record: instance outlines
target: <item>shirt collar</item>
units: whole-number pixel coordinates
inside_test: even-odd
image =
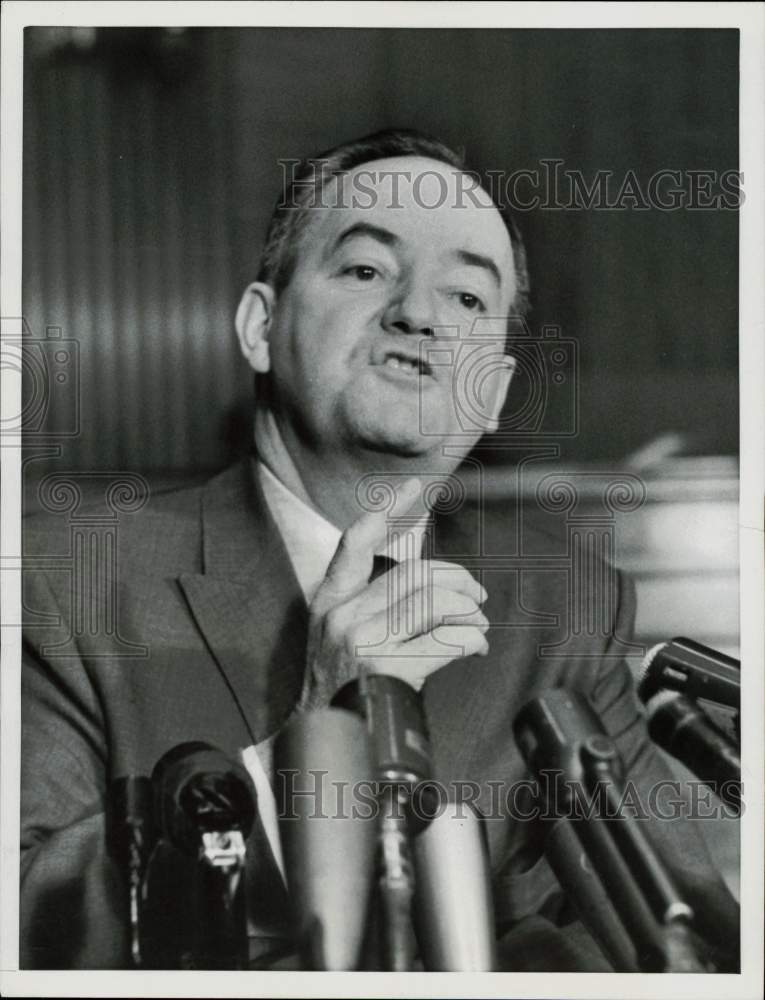
[[[258,474],[266,502],[280,532],[307,603],[310,604],[326,574],[341,537],[341,531],[311,506],[285,486],[264,463],[258,461]],[[398,562],[408,558],[420,558],[428,519],[427,515],[404,530],[397,531],[380,553]]]

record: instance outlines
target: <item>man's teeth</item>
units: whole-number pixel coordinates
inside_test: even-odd
[[[408,359],[401,358],[393,356],[389,356],[385,361],[385,365],[394,368],[399,369],[408,373],[416,374],[419,373],[419,367],[417,363]]]

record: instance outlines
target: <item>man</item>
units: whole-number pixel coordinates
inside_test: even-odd
[[[528,774],[512,737],[512,719],[527,699],[566,683],[589,695],[639,788],[668,776],[648,739],[615,638],[628,632],[632,592],[623,581],[611,599],[606,639],[581,639],[566,658],[538,658],[539,647],[559,641],[566,629],[568,597],[564,582],[538,563],[526,572],[493,570],[484,555],[508,551],[508,539],[523,530],[520,552],[551,553],[552,541],[501,514],[460,502],[432,512],[434,492],[448,488],[459,498],[458,467],[482,435],[497,428],[514,367],[501,350],[509,315],[523,306],[528,288],[520,237],[449,148],[412,132],[384,132],[326,153],[324,169],[299,174],[270,225],[259,277],[244,293],[235,321],[243,353],[256,375],[255,455],[202,487],[151,498],[146,508],[120,519],[116,587],[118,625],[104,654],[104,638],[77,628],[75,609],[104,599],[94,578],[73,596],[65,574],[28,573],[26,605],[49,616],[47,624],[28,628],[24,668],[22,866],[22,965],[107,967],[127,964],[118,872],[104,854],[104,804],[109,781],[124,774],[148,774],[165,751],[186,740],[203,740],[247,761],[265,804],[274,736],[294,714],[328,703],[337,688],[364,669],[396,675],[422,690],[438,778],[445,783],[473,782],[481,789],[477,804],[491,813],[491,782],[518,782]],[[503,966],[518,969],[609,969],[605,957],[572,916],[530,824],[514,821],[504,806],[501,817],[487,821],[499,935],[504,933]],[[653,831],[705,927],[732,904],[691,824],[663,823]],[[254,836],[256,891],[250,920],[261,941],[258,961],[268,964],[269,936],[284,933],[286,901],[275,863],[279,851],[264,817]],[[27,555],[65,553],[67,542],[46,520],[28,528]],[[517,625],[517,609],[532,609],[541,624]],[[372,572],[378,553],[394,561],[383,577]],[[126,643],[147,650],[144,657],[126,656]],[[480,386],[461,372],[483,372]]]

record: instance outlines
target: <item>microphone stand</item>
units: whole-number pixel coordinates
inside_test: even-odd
[[[394,972],[409,971],[413,968],[413,941],[411,927],[412,901],[415,887],[408,826],[404,810],[407,806],[408,796],[394,783],[384,785],[381,789],[378,801],[380,812],[378,840],[378,879],[379,901],[382,915],[381,938],[382,962],[385,970]]]
[[[379,812],[377,858],[381,959],[384,971],[412,971],[414,959],[414,935],[412,921],[412,905],[415,888],[415,877],[411,851],[411,837],[418,818],[413,807],[413,795],[419,782],[429,779],[432,766],[420,695],[407,683],[395,677],[380,674],[362,673],[359,678],[344,685],[334,696],[332,705],[352,711],[364,720],[371,739],[373,764],[378,788],[377,803]]]
[[[199,967],[207,969],[243,970],[247,968],[248,951],[244,870],[246,855],[245,841],[240,829],[213,830],[202,833],[198,862],[197,918],[195,922],[196,941],[194,951],[199,958]]]
[[[692,944],[690,929],[693,912],[680,896],[658,855],[633,816],[626,815],[621,807],[623,789],[617,768],[619,759],[615,744],[605,736],[595,735],[583,742],[580,757],[589,793],[594,799],[602,789],[605,799],[608,827],[597,821],[577,822],[577,831],[583,844],[599,862],[599,873],[634,944],[644,971],[687,972],[705,972]],[[655,929],[658,923],[658,942]]]
[[[148,860],[155,842],[153,807],[153,791],[150,779],[144,776],[130,776],[116,780],[111,784],[107,805],[108,824],[110,849],[127,872],[128,910],[131,966],[138,969],[145,965],[143,949],[144,938],[143,911],[144,880]]]

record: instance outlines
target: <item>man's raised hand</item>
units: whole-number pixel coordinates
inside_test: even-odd
[[[326,575],[310,607],[308,663],[311,674],[310,705],[327,704],[338,688],[364,671],[398,676],[419,690],[428,675],[456,658],[489,652],[485,636],[489,624],[480,607],[487,595],[483,587],[463,568],[455,564],[433,560],[409,559],[398,564],[370,583],[374,556],[383,548],[388,537],[390,513],[381,511],[362,514],[344,533]],[[396,516],[403,516],[413,507],[422,489],[418,479],[409,479],[397,490]]]

